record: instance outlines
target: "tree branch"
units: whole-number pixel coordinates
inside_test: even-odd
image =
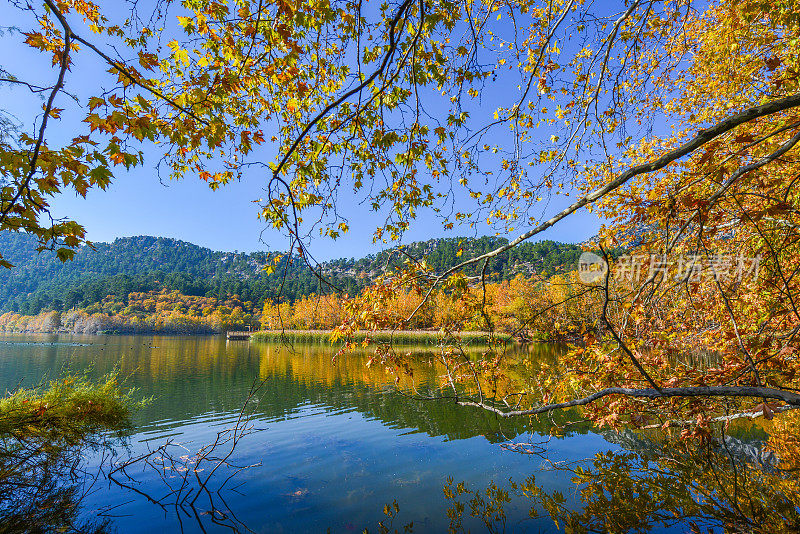
[[[506,244],[482,255],[471,258],[446,270],[437,277],[423,301],[427,299],[435,287],[451,274],[469,265],[497,256],[530,238],[545,231],[581,208],[592,204],[623,185],[633,177],[659,170],[691,153],[717,137],[755,119],[763,117],[800,106],[800,92],[775,101],[752,107],[730,116],[713,126],[699,131],[695,137],[683,144],[652,161],[632,167],[604,186],[586,194],[556,215]],[[408,321],[417,313],[419,307],[409,316]]]
[[[155,88],[145,83],[132,74],[118,62],[114,60],[90,42],[82,38],[74,32],[64,16],[58,9],[52,0],[44,0],[46,5],[53,11],[64,31],[66,40],[70,38],[85,45],[92,50],[108,63],[123,74],[131,83],[153,94],[160,99],[168,103],[173,107],[203,124],[208,125],[208,121],[205,120],[196,115],[193,111],[179,104]]]
[[[353,95],[359,93],[372,82],[385,70],[397,47],[395,39],[395,31],[398,23],[414,0],[404,0],[391,20],[389,24],[389,46],[387,52],[378,68],[365,80],[357,86],[344,94],[321,111],[307,124],[296,138],[273,172],[273,177],[277,177],[282,170],[293,153],[314,125],[327,115],[327,114]]]
[[[691,386],[689,387],[663,388],[659,390],[652,388],[639,389],[619,387],[606,388],[586,397],[558,403],[549,404],[527,410],[505,411],[497,407],[480,402],[458,401],[458,405],[478,407],[492,412],[502,417],[509,417],[541,414],[561,409],[588,405],[604,397],[612,395],[621,395],[631,397],[653,399],[681,397],[729,397],[778,399],[790,405],[800,407],[800,395],[788,391],[766,387],[750,386]]]
[[[69,55],[71,44],[71,33],[65,29],[63,53],[61,53],[58,77],[56,83],[51,90],[46,104],[44,108],[44,112],[37,137],[29,159],[29,168],[27,173],[14,196],[9,199],[8,203],[4,206],[0,207],[0,225],[4,222],[23,194],[29,189],[31,180],[36,172],[38,160],[44,141],[45,133],[49,118],[54,107],[54,102],[57,95],[63,87],[66,73],[69,67]],[[50,5],[52,1],[44,0]],[[41,206],[35,203],[40,209]]]

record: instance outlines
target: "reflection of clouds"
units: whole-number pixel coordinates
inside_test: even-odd
[[[399,486],[416,485],[420,484],[423,480],[425,478],[420,471],[414,471],[407,474],[407,476],[403,478],[396,478],[394,482]]]
[[[291,502],[299,502],[303,500],[309,496],[309,492],[308,488],[299,488],[287,494],[284,494],[284,496],[288,497]]]

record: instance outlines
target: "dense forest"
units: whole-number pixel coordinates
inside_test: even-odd
[[[13,268],[0,270],[0,310],[32,315],[45,310],[65,311],[75,308],[95,307],[111,296],[126,306],[130,294],[166,291],[176,291],[185,296],[214,298],[223,301],[232,298],[259,310],[266,301],[293,303],[302,297],[331,292],[299,258],[282,258],[270,275],[264,269],[275,256],[266,252],[243,253],[215,251],[175,239],[146,236],[120,238],[111,243],[97,243],[79,248],[72,261],[64,263],[51,251],[36,252],[37,241],[29,235],[6,232],[0,234],[0,249]],[[463,259],[481,254],[507,242],[504,237],[433,239],[404,246],[402,254],[397,247],[358,259],[337,259],[321,263],[317,268],[319,274],[346,293],[355,295],[379,275],[411,258],[424,259],[430,269],[438,271],[451,267]],[[492,260],[486,269],[491,281],[509,280],[518,274],[538,273],[547,276],[574,268],[581,250],[580,246],[549,241],[521,245]],[[473,266],[465,274],[477,274],[477,267]]]

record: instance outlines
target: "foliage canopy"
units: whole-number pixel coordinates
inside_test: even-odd
[[[796,337],[800,328],[797,281],[799,232],[797,143],[800,139],[800,53],[800,8],[795,0],[691,1],[628,0],[617,4],[579,0],[534,1],[404,0],[375,5],[349,1],[163,2],[121,16],[86,0],[44,0],[43,5],[20,6],[31,22],[21,36],[52,62],[54,83],[42,88],[8,72],[3,81],[47,96],[33,133],[6,131],[0,155],[3,182],[0,228],[31,232],[66,259],[85,234],[75,221],[47,221],[47,198],[60,190],[107,186],[115,167],[141,164],[140,144],[157,143],[172,177],[196,175],[214,188],[248,174],[265,177],[261,215],[267,224],[291,237],[291,249],[310,262],[306,247],[311,236],[339,237],[350,221],[337,210],[337,195],[351,192],[386,218],[376,227],[375,239],[398,238],[423,208],[438,213],[445,228],[485,221],[501,232],[523,231],[515,240],[438,273],[411,261],[408,272],[365,296],[367,313],[400,282],[429,297],[438,290],[459,291],[480,280],[463,277],[463,269],[492,259],[583,208],[595,210],[609,221],[597,243],[603,250],[626,244],[647,257],[647,278],[619,282],[608,277],[595,291],[608,337],[592,337],[516,397],[535,407],[511,406],[485,395],[478,379],[472,403],[503,414],[536,413],[571,403],[590,404],[589,415],[602,424],[642,426],[669,416],[698,418],[700,429],[724,408],[752,409],[771,414],[770,398],[798,407]],[[82,102],[83,132],[63,142],[51,141],[49,125],[60,118],[73,58],[86,53],[105,63],[114,85]],[[653,255],[696,256],[705,260],[733,255],[763,259],[759,277],[726,279],[653,269]],[[351,328],[380,326],[384,318],[354,312]],[[479,370],[468,364],[463,378],[496,374],[491,355]],[[546,206],[558,193],[578,198],[554,214]],[[620,237],[638,235],[634,244]]]

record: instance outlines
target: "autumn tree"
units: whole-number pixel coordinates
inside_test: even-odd
[[[342,236],[352,222],[336,208],[337,194],[352,194],[379,214],[375,239],[398,239],[424,209],[440,219],[443,229],[488,223],[493,231],[517,235],[507,244],[439,273],[408,263],[414,274],[399,277],[421,293],[421,303],[397,322],[408,325],[439,292],[484,290],[486,278],[463,275],[583,210],[596,211],[608,221],[595,245],[599,254],[622,245],[642,259],[643,277],[621,278],[613,267],[597,286],[567,296],[594,297],[604,325],[603,336],[587,335],[583,344],[538,379],[520,387],[514,406],[483,395],[459,400],[507,415],[540,413],[565,406],[589,405],[588,414],[602,424],[648,425],[654,419],[715,414],[724,408],[770,410],[770,399],[797,407],[795,350],[800,314],[797,308],[798,181],[800,8],[793,0],[717,2],[630,0],[617,4],[570,0],[493,2],[402,0],[376,5],[326,0],[222,3],[211,1],[159,2],[151,9],[139,4],[121,20],[112,22],[105,6],[82,0],[48,0],[20,7],[30,26],[9,36],[41,51],[53,67],[53,83],[42,88],[11,72],[2,78],[17,89],[47,95],[34,130],[3,130],[1,228],[35,233],[43,246],[59,246],[65,259],[85,235],[75,221],[49,221],[47,199],[60,190],[107,186],[114,167],[140,164],[142,143],[157,143],[172,177],[197,176],[214,189],[236,178],[265,180],[261,215],[269,227],[290,237],[290,252],[310,263],[310,238]],[[111,87],[79,102],[83,133],[64,141],[52,139],[52,124],[63,115],[74,55],[87,54],[108,68]],[[727,266],[757,259],[761,268],[722,277]],[[375,300],[394,296],[375,290]],[[473,368],[461,378],[475,380]]]

